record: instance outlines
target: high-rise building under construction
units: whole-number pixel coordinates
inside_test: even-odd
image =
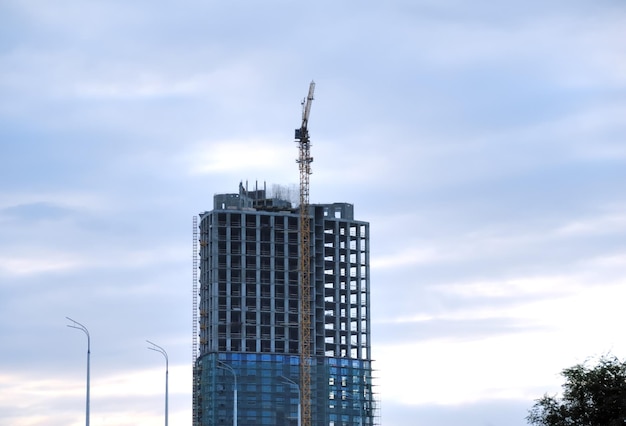
[[[199,275],[199,302],[196,307],[199,316],[194,369],[194,426],[232,425],[246,426],[269,425],[299,425],[301,421],[302,385],[301,355],[302,323],[310,323],[310,350],[308,386],[310,424],[315,426],[372,425],[376,423],[372,378],[370,323],[369,223],[355,220],[353,204],[343,203],[307,205],[309,224],[309,274],[310,310],[302,308],[300,263],[301,243],[301,212],[288,200],[287,191],[253,188],[240,184],[237,193],[215,195],[213,210],[201,214],[195,225],[199,251],[193,259]],[[309,322],[303,322],[303,312],[307,312]]]

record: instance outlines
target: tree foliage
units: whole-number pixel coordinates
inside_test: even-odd
[[[604,356],[599,358],[596,364],[591,366],[587,363],[579,364],[563,370],[561,374],[564,378],[562,397],[545,395],[536,401],[526,418],[529,424],[539,426],[626,426],[626,362],[613,357]]]

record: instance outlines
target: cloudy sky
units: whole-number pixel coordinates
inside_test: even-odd
[[[211,208],[214,193],[235,192],[240,181],[297,184],[298,178],[293,130],[300,125],[301,102],[313,78],[317,85],[310,121],[313,162],[311,202],[354,202],[357,218],[371,222],[373,351],[384,426],[521,426],[534,398],[560,389],[559,370],[605,352],[625,358],[626,234],[626,4],[621,0],[490,1],[438,0],[345,1],[79,0],[1,0],[0,15],[0,424],[70,426],[84,424],[86,338],[80,331],[67,328],[66,315],[86,325],[91,333],[91,425],[159,425],[163,415],[163,357],[146,349],[146,338],[166,348],[170,358],[170,424],[191,424],[192,216]]]

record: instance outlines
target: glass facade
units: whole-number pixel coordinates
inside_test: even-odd
[[[299,389],[298,384],[299,356],[263,354],[219,353],[206,355],[198,360],[201,367],[201,381],[205,390],[201,408],[203,425],[232,425],[235,411],[235,383],[237,391],[237,413],[239,425],[273,425],[280,426],[297,425],[299,406]],[[373,425],[374,403],[371,382],[371,365],[369,361],[321,357],[312,369],[314,378],[312,385],[314,424],[333,425]]]
[[[202,374],[201,378],[205,391],[202,403],[202,425],[233,425],[235,378],[237,382],[237,413],[239,425],[297,425],[299,396],[297,387],[289,383],[288,380],[297,381],[299,360],[297,356],[266,354],[219,353],[221,354],[209,354],[199,359],[202,364]]]

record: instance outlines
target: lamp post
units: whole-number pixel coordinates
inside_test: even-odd
[[[233,367],[219,360],[217,360],[218,365],[217,368],[224,369],[230,371],[233,375],[234,379],[233,404],[233,426],[237,426],[238,422],[237,421],[238,403],[237,398],[237,376],[235,371]]]
[[[279,378],[291,385],[295,386],[298,392],[298,396],[297,417],[297,426],[301,426],[301,399],[300,388],[299,384],[292,380],[284,376],[279,376]]]
[[[145,341],[151,345],[153,345],[148,347],[148,349],[161,353],[164,356],[166,364],[165,381],[165,426],[168,426],[168,359],[167,352],[163,348],[148,340]]]
[[[90,414],[90,336],[88,330],[85,326],[74,320],[68,317],[65,317],[74,324],[67,324],[68,327],[77,329],[83,331],[87,337],[87,368],[86,391],[86,426],[89,426]]]

